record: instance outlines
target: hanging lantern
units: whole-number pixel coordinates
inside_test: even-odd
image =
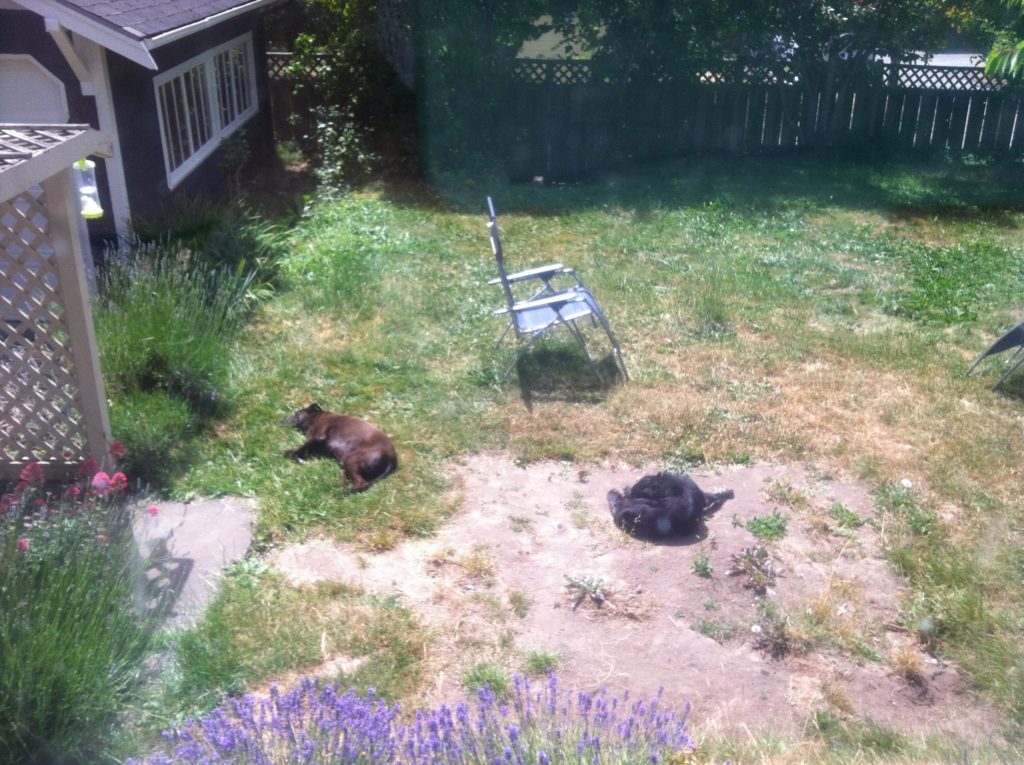
[[[101,218],[104,212],[100,202],[95,176],[95,162],[88,159],[81,159],[73,164],[73,168],[77,181],[81,215],[88,220]]]

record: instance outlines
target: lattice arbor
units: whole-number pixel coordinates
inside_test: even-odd
[[[109,427],[94,338],[80,235],[77,223],[78,207],[71,180],[70,164],[92,153],[109,153],[109,142],[87,126],[0,126],[0,370],[0,475],[13,476],[26,464],[35,461],[45,464],[50,475],[66,472],[89,458],[103,459],[109,442]]]

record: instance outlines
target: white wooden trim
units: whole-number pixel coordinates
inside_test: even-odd
[[[88,96],[94,95],[92,75],[88,67],[82,60],[74,48],[68,33],[56,18],[48,17],[43,20],[45,28],[62,54],[78,80],[83,95]]]
[[[52,121],[62,120],[67,121],[69,115],[67,94],[64,82],[34,57],[29,54],[0,53],[0,60],[19,60],[29,62],[49,81],[59,89],[59,99],[62,105],[61,114],[49,114],[37,117],[40,120]]]
[[[161,141],[168,187],[173,189],[206,160],[218,147],[221,141],[233,133],[258,112],[259,102],[256,86],[255,69],[256,64],[252,33],[248,32],[223,44],[197,55],[154,77],[154,96],[159,123]],[[170,150],[166,139],[167,133],[163,112],[160,106],[160,87],[199,65],[203,67],[209,111],[213,122],[212,134],[209,140],[176,168],[171,169]],[[237,46],[243,42],[247,42],[248,56],[246,70],[251,101],[250,105],[229,124],[222,126],[214,62],[216,56]]]
[[[94,95],[98,119],[98,127],[111,141],[110,157],[104,161],[110,194],[110,209],[118,237],[124,240],[129,236],[131,224],[131,213],[125,171],[123,164],[119,133],[108,71],[106,50],[93,41],[78,37],[75,41],[76,48],[93,75]]]

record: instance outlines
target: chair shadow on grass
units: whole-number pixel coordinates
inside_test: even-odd
[[[522,401],[530,411],[536,402],[600,403],[621,380],[621,374],[611,353],[589,360],[577,345],[566,343],[546,343],[533,348],[518,359],[515,366]]]

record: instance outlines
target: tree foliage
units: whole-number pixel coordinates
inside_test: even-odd
[[[1021,19],[1024,15],[1024,0],[1005,0],[1005,8],[1016,14],[1014,21],[998,32],[994,43],[986,61],[986,72],[990,75],[1018,78],[1024,75],[1024,40],[1021,33]]]

